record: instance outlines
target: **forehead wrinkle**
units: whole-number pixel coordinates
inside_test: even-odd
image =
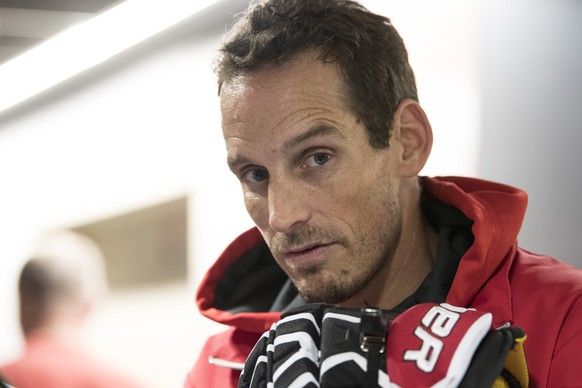
[[[328,114],[333,114],[334,110],[333,107],[318,107],[308,106],[303,108],[295,110],[284,117],[277,123],[271,126],[271,133],[275,133],[277,131],[285,132],[291,130],[295,125],[303,126],[301,125],[309,126],[306,124],[300,124],[303,122],[325,121]],[[304,97],[300,99],[303,102],[310,99]],[[294,141],[291,139],[283,143],[285,144]],[[332,129],[333,125],[326,125]],[[285,148],[289,148],[289,146],[284,146]],[[289,103],[293,103],[292,99]],[[319,125],[311,125],[314,127]]]
[[[284,142],[283,147],[286,150],[293,148],[299,144],[315,137],[322,136],[326,136],[331,135],[340,138],[345,138],[345,136],[336,128],[331,125],[322,123],[316,125],[307,131]]]

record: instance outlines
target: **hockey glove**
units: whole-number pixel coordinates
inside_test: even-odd
[[[514,329],[491,331],[491,314],[442,304],[425,303],[414,307],[397,316],[389,312],[373,308],[357,309],[318,304],[308,305],[288,312],[263,335],[249,355],[239,381],[239,388],[278,387],[377,387],[489,387],[503,369],[503,365],[518,335],[513,335]]]

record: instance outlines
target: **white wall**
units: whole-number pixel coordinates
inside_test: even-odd
[[[210,64],[219,35],[206,36],[192,27],[182,33],[174,32],[67,84],[41,98],[0,119],[0,237],[0,317],[0,362],[16,357],[23,346],[17,322],[16,280],[27,251],[39,231],[51,226],[75,226],[122,213],[184,195],[189,196],[191,205],[190,280],[189,285],[169,285],[159,288],[113,294],[109,304],[103,306],[91,319],[88,329],[88,345],[114,365],[140,376],[152,387],[180,387],[203,339],[199,331],[211,332],[212,326],[198,314],[194,302],[194,291],[204,270],[236,234],[250,225],[239,194],[240,189],[226,167],[217,106],[216,87]]]
[[[526,190],[529,195],[528,209],[520,235],[520,244],[533,251],[551,255],[582,269],[582,248],[579,242],[582,225],[582,207],[578,206],[579,194],[582,190],[582,154],[579,147],[582,141],[582,25],[579,20],[582,15],[582,2],[567,0],[492,0],[483,2],[479,8],[478,37],[480,71],[479,80],[483,102],[481,106],[483,135],[479,151],[479,176],[511,184]]]

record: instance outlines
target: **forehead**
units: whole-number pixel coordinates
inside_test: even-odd
[[[223,116],[242,114],[243,108],[247,110],[254,108],[264,111],[268,107],[284,108],[290,104],[307,105],[315,103],[320,104],[340,104],[344,109],[344,84],[335,63],[324,63],[315,51],[307,51],[297,55],[283,63],[270,66],[264,66],[233,78],[226,83],[222,85],[220,97]]]
[[[272,67],[264,67],[229,81],[220,94],[223,134],[231,167],[253,159],[257,163],[266,163],[264,158],[276,158],[283,155],[292,155],[299,149],[317,139],[328,138],[343,139],[342,142],[359,142],[366,137],[363,128],[353,129],[360,120],[347,108],[342,79],[335,63],[324,63],[312,54],[306,53],[288,62]]]

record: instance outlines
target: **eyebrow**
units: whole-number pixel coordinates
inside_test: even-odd
[[[339,138],[345,138],[345,136],[336,128],[330,125],[324,124],[320,124],[299,135],[284,142],[283,147],[284,150],[288,150],[304,142],[316,137],[325,136],[333,136]],[[227,163],[231,171],[236,165],[250,163],[250,160],[244,156],[240,155],[236,155],[232,157],[227,157]]]
[[[251,162],[246,157],[238,155],[233,156],[235,157],[227,157],[227,164],[232,171],[236,165],[245,164]]]
[[[336,128],[332,126],[324,124],[319,124],[305,132],[287,141],[283,145],[283,149],[287,150],[292,148],[303,142],[307,141],[313,138],[321,136],[327,136],[329,135],[340,138],[346,137]]]

